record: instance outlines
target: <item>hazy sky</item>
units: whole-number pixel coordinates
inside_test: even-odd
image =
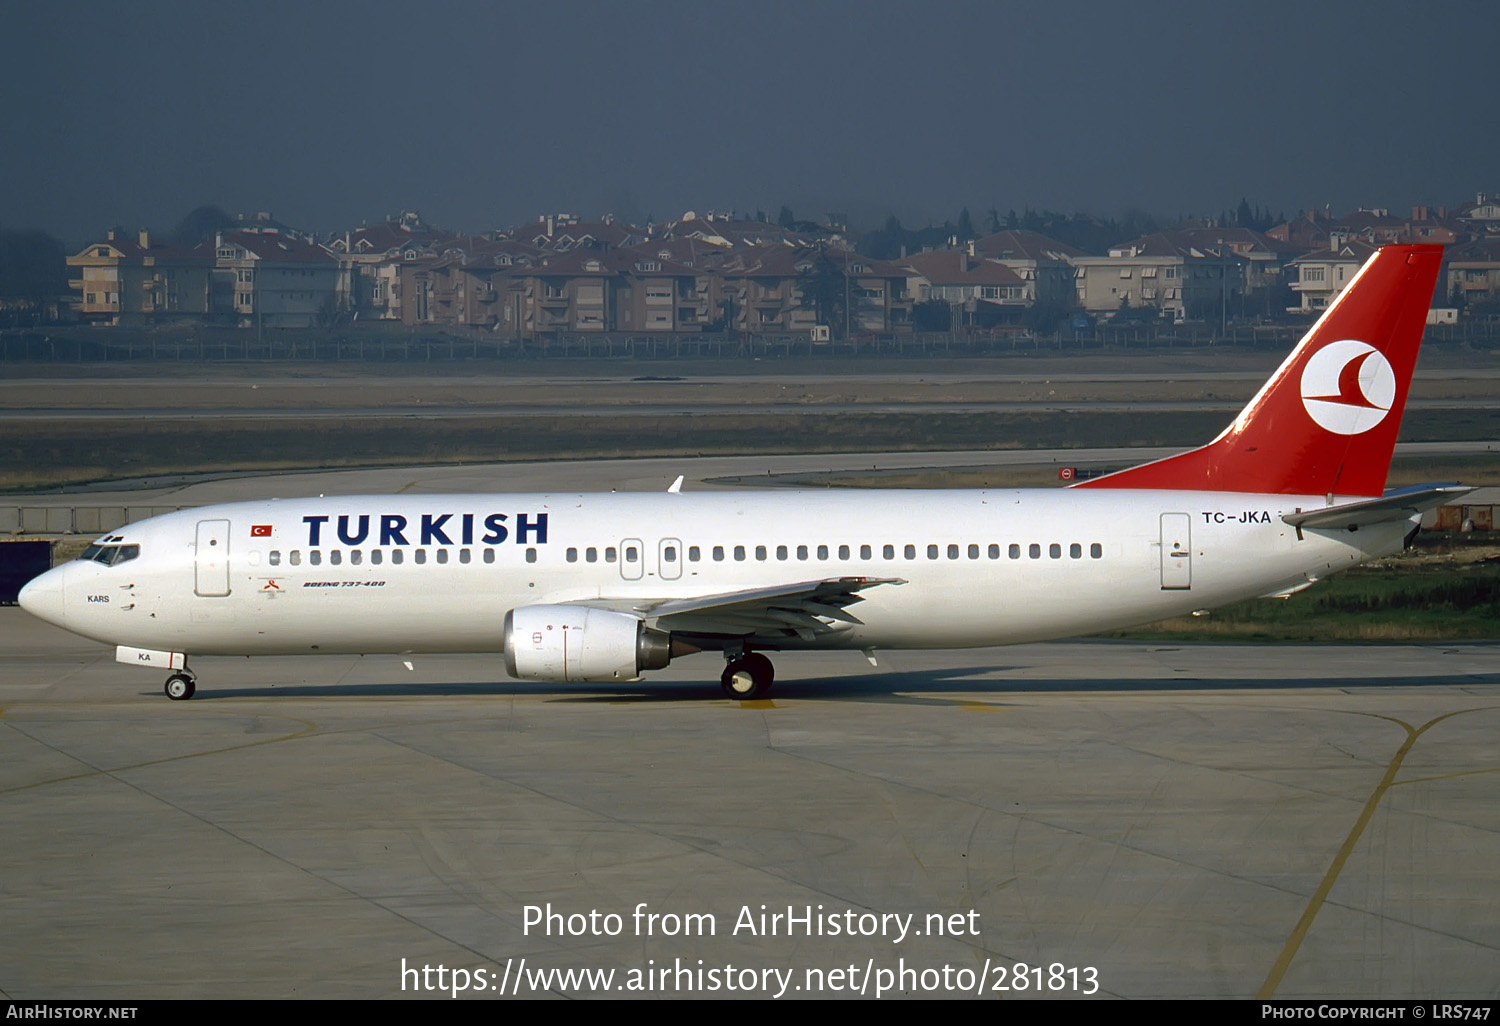
[[[870,225],[892,211],[909,224],[1024,206],[1115,215],[1132,206],[1160,214],[1216,213],[1244,197],[1275,210],[1454,204],[1500,188],[1493,40],[1496,7],[1483,0],[1092,2],[755,0],[668,2],[325,0],[133,0],[129,2],[0,0],[0,227],[42,227],[79,246],[112,224],[167,230],[194,206],[215,202],[233,213],[261,210],[317,232],[345,228],[410,207],[442,226],[473,231],[527,220],[545,211],[673,218],[688,209],[843,211]]]

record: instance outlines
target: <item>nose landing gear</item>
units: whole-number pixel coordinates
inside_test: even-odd
[[[194,675],[185,669],[168,676],[164,686],[164,693],[170,700],[187,700],[192,698],[195,692],[196,682]]]

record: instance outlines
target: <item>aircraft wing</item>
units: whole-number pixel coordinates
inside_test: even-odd
[[[660,629],[685,633],[739,635],[792,632],[806,639],[863,623],[846,608],[863,600],[859,592],[876,586],[906,584],[902,578],[839,577],[688,598],[610,600],[591,600],[580,604],[632,612],[654,623]]]
[[[1321,529],[1352,529],[1359,526],[1403,520],[1453,501],[1475,490],[1469,487],[1453,485],[1420,485],[1390,492],[1380,497],[1332,506],[1283,514],[1282,520],[1293,527]]]

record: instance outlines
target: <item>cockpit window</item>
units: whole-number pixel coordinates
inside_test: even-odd
[[[92,561],[108,566],[114,566],[137,558],[141,552],[139,544],[117,545],[101,545],[95,544],[89,546],[78,558],[82,561]]]

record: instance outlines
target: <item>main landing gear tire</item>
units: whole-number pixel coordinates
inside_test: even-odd
[[[774,679],[774,669],[770,660],[762,654],[752,652],[729,662],[721,678],[721,686],[727,698],[738,700],[746,700],[760,697],[769,691]]]
[[[187,700],[192,698],[195,692],[195,680],[191,675],[180,673],[175,673],[167,678],[163,691],[170,700]]]

